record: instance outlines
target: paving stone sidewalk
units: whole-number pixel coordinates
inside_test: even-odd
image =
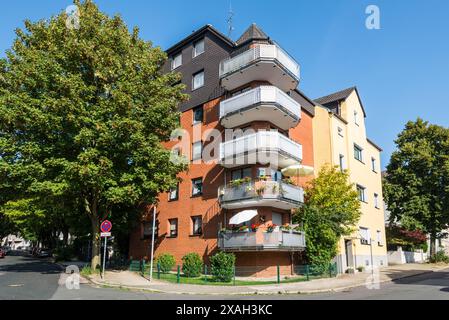
[[[375,272],[374,281],[370,271],[350,275],[346,274],[333,278],[317,279],[306,282],[288,283],[272,285],[227,286],[199,285],[177,284],[154,280],[151,282],[136,272],[122,271],[107,271],[104,280],[98,275],[89,276],[88,280],[94,285],[105,286],[148,291],[174,294],[219,295],[283,294],[306,294],[343,291],[350,288],[367,285],[372,287],[384,283],[404,278],[428,273],[437,272],[444,269],[448,269],[449,265],[441,264],[407,264],[384,268],[377,272]]]

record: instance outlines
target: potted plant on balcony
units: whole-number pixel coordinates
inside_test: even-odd
[[[247,226],[242,226],[239,228],[239,232],[249,232],[249,227]]]
[[[258,228],[259,230],[260,225],[258,224],[252,224],[251,227],[251,231],[253,232],[257,232]]]
[[[267,226],[267,233],[272,233],[275,229],[277,226],[278,225],[272,224],[271,224]]]
[[[281,230],[283,231],[292,233],[293,230],[292,226],[291,226],[288,224],[283,224],[285,225],[281,226]]]
[[[259,180],[262,181],[267,181],[268,179],[268,177],[264,175],[260,176],[259,175]]]
[[[257,192],[258,196],[262,196],[266,189],[266,186],[261,186],[256,189],[256,194]]]
[[[283,183],[291,185],[295,185],[295,184],[292,178],[288,177],[290,178],[284,178],[282,181]]]

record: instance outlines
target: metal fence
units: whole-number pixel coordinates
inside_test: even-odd
[[[280,266],[267,267],[257,266],[236,266],[223,280],[223,275],[217,276],[218,273],[209,265],[203,265],[201,272],[194,276],[189,276],[184,273],[181,265],[176,266],[168,272],[164,272],[158,264],[154,265],[152,275],[154,279],[180,284],[215,285],[225,285],[232,286],[273,284],[288,283],[308,281],[315,279],[336,277],[338,273],[337,268],[337,263],[319,266],[311,265],[296,265],[292,267]],[[144,261],[135,260],[130,262],[129,271],[140,272],[143,276],[148,278],[150,274],[150,264]]]

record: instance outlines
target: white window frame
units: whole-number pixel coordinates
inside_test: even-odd
[[[358,197],[359,201],[366,203],[367,201],[366,192],[366,188],[364,186],[357,184],[356,188],[357,188]],[[360,190],[362,191],[362,200],[360,197],[359,189]]]
[[[193,124],[196,124],[203,123],[204,119],[204,108],[203,106],[200,106],[196,107],[192,109],[193,115]],[[199,121],[195,119],[196,112],[197,110],[201,110],[202,117],[203,118]]]
[[[379,206],[379,194],[375,193],[374,194],[374,204],[376,209],[377,209],[381,208]]]
[[[371,161],[372,171],[376,173],[377,173],[377,159],[373,157],[372,156]]]
[[[370,229],[368,228],[363,227],[359,227],[359,229],[361,244],[364,244],[369,245],[371,241]]]
[[[179,199],[179,182],[176,187],[171,189],[169,192],[169,201],[175,201]]]
[[[179,229],[179,222],[178,218],[172,218],[174,219],[169,219],[169,236],[170,238],[174,238],[178,237]],[[176,234],[174,235],[172,235],[172,231],[176,230]],[[173,225],[172,222],[175,222]],[[174,227],[176,228],[171,228]]]
[[[193,216],[191,217],[192,225],[192,235],[196,236],[201,235],[202,235],[203,231],[202,228],[202,216]],[[199,221],[200,219],[201,223],[198,223],[198,219]]]
[[[205,52],[205,40],[203,39],[196,41],[193,46],[193,58],[197,57]],[[202,43],[203,48],[201,52],[198,52],[197,49],[197,45],[200,43]]]
[[[382,233],[380,230],[377,230],[377,242],[379,246],[383,246],[383,242]]]
[[[359,145],[355,144],[354,145],[354,158],[359,161],[363,163],[363,147],[362,149]],[[360,156],[360,159],[356,157],[356,150],[361,151],[359,152]]]
[[[202,195],[203,191],[203,179],[201,178],[194,178],[196,179],[192,179],[192,197],[196,197],[197,196]],[[197,188],[197,186],[194,182],[198,181],[201,180],[201,189]],[[200,191],[195,192],[193,191],[198,190]]]
[[[192,144],[192,161],[200,160],[202,159],[203,145],[202,141],[198,141]],[[197,154],[198,152],[198,150],[196,150],[198,147],[199,145],[199,154]]]
[[[339,154],[339,162],[340,168],[342,172],[346,169],[345,160],[345,156],[343,154]]]
[[[192,75],[192,91],[199,89],[203,87],[204,87],[205,83],[205,74],[204,70],[201,71],[196,73]],[[197,76],[202,75],[202,83],[197,85],[195,84],[195,80]]]
[[[173,56],[171,64],[171,69],[174,70],[180,67],[181,65],[182,67],[182,52],[178,54]],[[181,58],[180,59],[179,65],[175,65],[175,63],[177,60],[177,58]]]

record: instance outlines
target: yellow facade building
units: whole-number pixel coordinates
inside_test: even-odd
[[[366,269],[387,266],[387,249],[386,244],[380,158],[381,149],[367,138],[365,124],[366,114],[356,86],[324,97],[316,99],[315,115],[313,122],[314,150],[314,160],[317,173],[323,165],[330,164],[348,170],[351,181],[357,189],[362,213],[360,220],[355,227],[357,231],[350,236],[341,239],[339,246],[339,255],[335,258],[340,272],[355,270],[359,267]]]

